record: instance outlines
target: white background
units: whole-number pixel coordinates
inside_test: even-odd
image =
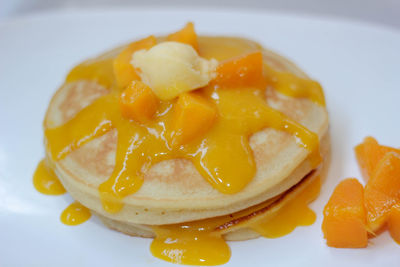
[[[26,1],[6,2],[0,0],[1,5],[7,4],[9,11],[0,26],[0,266],[141,266],[145,265],[162,266],[167,264],[155,258],[148,252],[151,240],[131,237],[107,229],[94,217],[78,227],[67,227],[59,222],[59,214],[72,201],[68,194],[55,197],[41,195],[32,187],[32,174],[39,160],[43,157],[42,130],[41,124],[49,99],[72,66],[83,59],[125,42],[150,33],[167,33],[177,29],[189,20],[193,20],[199,33],[240,35],[255,39],[291,59],[324,86],[330,116],[330,131],[332,138],[332,159],[329,175],[323,185],[320,197],[311,205],[317,215],[317,222],[309,227],[300,227],[288,236],[274,240],[262,238],[243,242],[230,242],[232,257],[227,266],[350,266],[400,266],[400,247],[385,233],[371,240],[367,249],[334,249],[326,246],[320,228],[322,220],[322,209],[338,181],[349,176],[361,177],[353,153],[353,147],[367,135],[372,135],[385,144],[400,147],[400,86],[400,32],[393,27],[398,24],[395,1],[375,1],[376,14],[367,4],[373,1],[347,1],[348,5],[343,5],[344,1],[321,2],[324,10],[335,2],[341,2],[340,10],[344,13],[326,17],[312,5],[299,16],[292,13],[281,14],[262,9],[258,12],[236,11],[223,12],[202,6],[201,10],[143,9],[136,8],[83,10],[77,9],[78,1],[58,2]],[[51,6],[55,8],[45,14],[23,17],[27,14],[46,10]],[[359,14],[372,14],[370,23],[360,23],[364,18]],[[354,16],[345,16],[353,8]],[[315,12],[317,17],[304,15]],[[381,26],[375,26],[371,21],[377,21]],[[393,26],[383,27],[382,22]]]
[[[400,28],[400,0],[0,0],[0,19],[12,16],[19,16],[31,13],[44,11],[77,8],[82,8],[105,7],[109,8],[122,7],[141,7],[145,6],[160,7],[195,7],[222,8],[255,9],[259,11],[274,11],[327,16],[332,16],[344,18],[349,18],[383,24],[395,27]]]

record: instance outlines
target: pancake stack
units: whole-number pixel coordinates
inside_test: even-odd
[[[323,159],[317,165],[310,156],[310,151],[299,145],[299,139],[287,132],[268,127],[249,135],[249,143],[256,167],[256,171],[252,180],[241,190],[233,194],[226,194],[211,186],[190,160],[182,158],[175,158],[164,160],[153,165],[143,174],[143,183],[138,191],[123,198],[123,207],[119,212],[111,213],[104,210],[99,192],[99,186],[109,178],[115,167],[118,139],[117,129],[112,129],[77,148],[70,151],[60,161],[51,156],[49,140],[45,137],[46,151],[46,160],[55,172],[66,189],[74,199],[86,206],[102,220],[106,226],[130,235],[145,237],[155,237],[157,227],[174,224],[184,224],[190,222],[202,222],[210,224],[215,231],[219,231],[225,240],[242,240],[255,238],[260,235],[244,222],[249,222],[280,208],[288,201],[295,198],[317,175],[325,159],[329,147],[328,128],[328,117],[326,107],[306,97],[292,97],[280,92],[272,85],[267,85],[265,89],[265,103],[301,125],[318,136],[320,153]],[[110,93],[110,89],[107,84],[98,80],[81,78],[65,82],[57,91],[50,102],[44,121],[44,129],[51,129],[60,127],[72,119],[81,111],[90,105],[97,99]],[[219,55],[212,51],[209,55],[221,62],[235,56],[257,50],[262,50],[264,62],[275,71],[293,74],[302,79],[310,79],[302,70],[285,58],[249,40],[231,37],[214,37],[200,36],[198,40],[199,50],[210,51],[213,46],[224,47],[231,52]],[[126,47],[120,47],[84,63],[87,64],[114,58]]]

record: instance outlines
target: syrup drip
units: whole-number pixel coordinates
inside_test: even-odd
[[[38,165],[34,173],[33,178],[33,184],[36,190],[41,193],[43,194],[50,195],[61,195],[65,193],[66,191],[61,183],[55,174],[46,164],[45,160],[41,160]]]
[[[316,219],[316,215],[308,206],[309,203],[315,199],[319,195],[321,183],[319,178],[314,181],[302,192],[295,198],[291,199],[283,208],[277,211],[272,218],[262,219],[249,227],[261,235],[268,238],[276,238],[281,237],[290,233],[298,226],[308,226],[313,224]]]
[[[178,264],[195,265],[218,265],[226,263],[230,258],[231,252],[228,245],[220,234],[211,232],[201,227],[195,227],[188,225],[176,225],[178,226],[165,227],[156,229],[156,237],[153,241],[150,248],[151,251],[154,256],[163,260]]]
[[[39,163],[33,176],[33,182],[35,189],[39,192],[43,194],[50,195],[63,195],[66,191],[56,175],[46,164],[45,160],[41,160]],[[82,223],[89,219],[91,216],[90,210],[85,207],[79,203],[74,202],[65,209],[61,215],[60,219],[64,224],[69,225],[77,225]]]
[[[90,210],[81,204],[77,202],[73,202],[75,203],[70,204],[62,213],[60,217],[61,222],[65,224],[66,225],[73,226],[81,224],[88,220],[91,216],[91,214]]]

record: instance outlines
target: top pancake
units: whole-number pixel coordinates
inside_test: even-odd
[[[200,219],[228,214],[262,202],[283,192],[301,180],[312,168],[307,158],[309,152],[297,144],[295,137],[287,133],[267,128],[250,136],[250,145],[253,151],[257,169],[255,177],[242,191],[232,195],[222,194],[211,186],[198,172],[189,160],[181,159],[166,160],[155,165],[145,174],[143,186],[135,193],[124,199],[125,206],[119,213],[109,214],[103,210],[99,197],[98,186],[109,178],[114,168],[117,143],[117,132],[113,130],[73,151],[60,161],[53,161],[47,156],[49,162],[70,194],[77,200],[86,206],[107,217],[117,220],[131,223],[152,224],[168,224]],[[44,122],[45,128],[56,127],[64,123],[97,98],[108,93],[108,89],[92,81],[82,80],[62,85],[51,100]],[[328,116],[325,108],[306,99],[287,97],[268,87],[266,91],[266,103],[317,134],[322,141],[328,130]],[[243,51],[243,46],[248,52],[261,49],[258,44],[244,39],[232,38],[199,37],[200,52],[204,46],[230,45],[230,51]],[[301,77],[307,77],[297,66],[282,57],[268,50],[264,50],[264,56],[267,63],[275,69],[289,71]],[[122,50],[118,48],[99,56],[103,58],[116,56]],[[232,56],[220,54],[215,59],[222,60]]]

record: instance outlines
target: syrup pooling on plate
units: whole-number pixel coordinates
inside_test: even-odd
[[[296,227],[312,225],[316,219],[316,214],[307,205],[315,199],[316,199],[319,194],[321,185],[321,179],[318,177],[308,185],[306,189],[301,192],[297,197],[292,199],[287,203],[272,216],[262,219],[250,226],[251,230],[252,229],[261,235],[268,238],[277,238],[291,233]]]
[[[186,224],[188,225],[175,225],[155,228],[156,236],[151,245],[150,250],[155,257],[174,263],[192,265],[218,265],[226,263],[230,258],[231,253],[228,245],[225,241],[221,234],[217,232],[213,232],[205,226],[201,226]]]
[[[123,206],[123,198],[137,191],[143,182],[143,173],[156,163],[163,160],[177,158],[185,158],[191,160],[198,170],[213,187],[223,193],[232,194],[242,190],[252,179],[256,170],[253,156],[248,141],[250,135],[266,127],[270,127],[287,132],[295,136],[300,145],[310,151],[311,158],[315,166],[320,162],[318,143],[318,136],[284,115],[268,106],[265,101],[264,91],[259,88],[217,88],[210,86],[197,90],[200,94],[216,105],[218,110],[218,118],[213,127],[203,136],[186,145],[176,147],[170,146],[171,128],[171,119],[174,108],[175,100],[170,101],[161,101],[161,105],[153,121],[141,124],[122,118],[118,103],[120,90],[113,86],[112,60],[103,58],[86,62],[73,69],[68,76],[67,81],[83,79],[95,80],[104,85],[111,86],[109,94],[98,99],[78,113],[75,117],[59,127],[46,129],[45,133],[48,147],[54,160],[60,160],[77,148],[112,129],[117,129],[118,135],[118,143],[115,167],[111,177],[99,187],[104,208],[109,212],[118,212]],[[238,40],[232,51],[224,48],[224,44],[228,42],[225,38],[207,38],[200,42],[199,52],[206,58],[214,57],[218,59],[239,56],[245,52],[254,51],[254,45],[235,39],[229,39],[229,43]],[[221,46],[206,50],[211,46],[203,45],[208,40],[219,41]],[[302,90],[306,87],[301,86]]]
[[[91,217],[91,213],[90,210],[81,204],[77,202],[73,202],[75,203],[70,204],[62,213],[60,217],[61,222],[67,225],[74,226],[74,225],[78,225],[86,221]]]
[[[41,160],[38,165],[34,173],[33,178],[33,182],[35,189],[39,192],[43,194],[52,195],[60,195],[65,193],[66,191],[56,175],[46,164],[45,160]]]
[[[320,184],[320,177],[305,177],[294,189],[284,193],[272,199],[249,208],[229,215],[185,223],[179,224],[155,226],[153,228],[156,236],[151,245],[151,251],[154,256],[174,263],[194,265],[217,265],[225,263],[230,259],[230,250],[222,235],[232,230],[239,230],[242,228],[249,228],[268,238],[275,238],[291,233],[297,226],[303,226],[312,224],[315,220],[315,214],[307,205],[319,195]]]
[[[229,259],[231,253],[229,247],[222,236],[225,230],[232,227],[237,227],[242,228],[248,226],[264,236],[270,238],[282,236],[288,234],[298,226],[312,224],[315,219],[315,214],[307,206],[318,194],[320,186],[320,180],[317,178],[306,186],[296,197],[291,199],[282,207],[276,211],[271,209],[272,204],[276,203],[282,196],[278,196],[265,202],[239,212],[230,215],[182,224],[172,225],[167,225],[155,227],[156,237],[151,246],[151,251],[154,256],[164,260],[176,263],[195,265],[216,265],[226,263]],[[77,225],[82,223],[89,219],[91,215],[89,210],[79,203],[75,202],[66,208],[60,216],[60,220],[67,225]],[[242,219],[261,211],[263,212],[261,220],[255,221]],[[44,160],[38,165],[45,169]],[[40,170],[37,174],[41,174]],[[56,177],[54,173],[52,175]]]

